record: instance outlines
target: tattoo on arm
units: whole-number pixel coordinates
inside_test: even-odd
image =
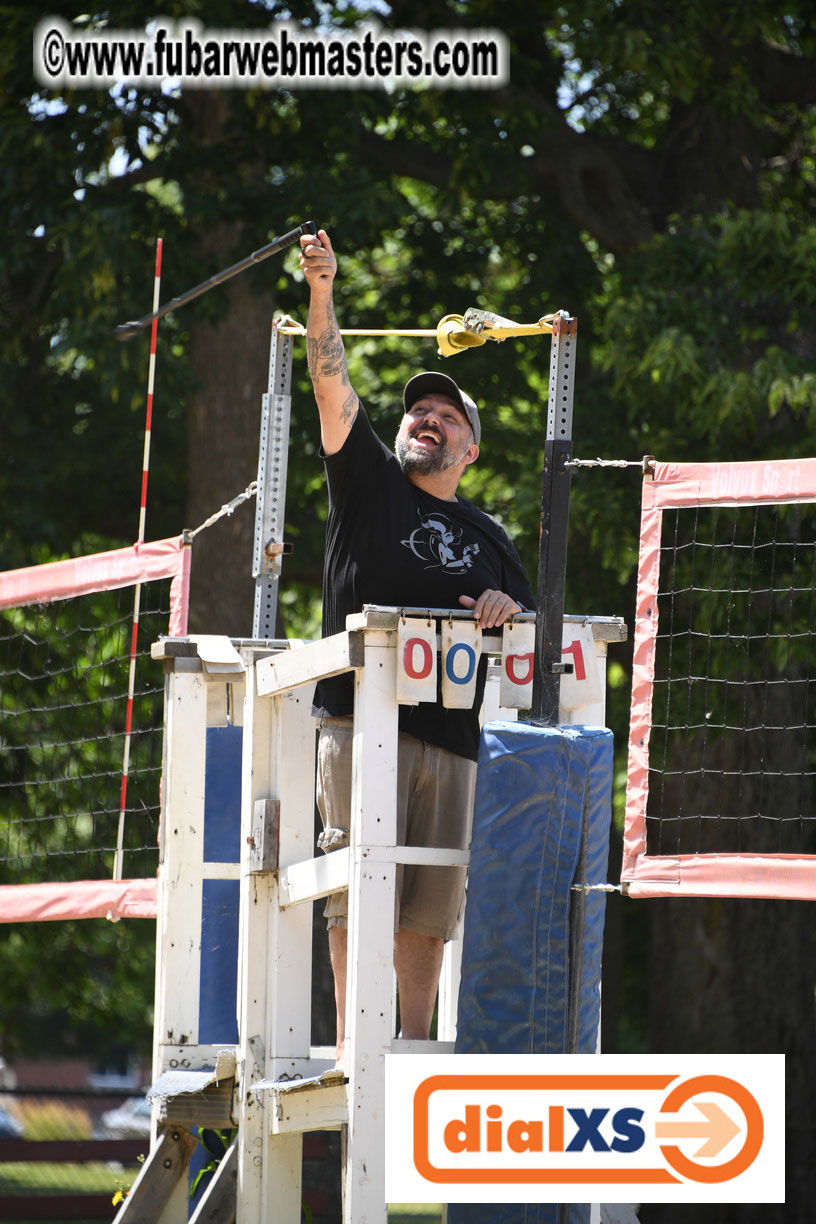
[[[348,385],[344,345],[340,334],[332,302],[330,300],[326,313],[327,327],[315,338],[310,337],[307,345],[309,370],[313,380],[326,377],[341,375],[344,384]]]
[[[351,425],[357,413],[358,400],[356,395],[353,390],[344,402],[341,411],[341,418],[345,424]]]
[[[359,400],[350,383],[344,346],[331,298],[327,303],[324,317],[319,319],[310,314],[307,342],[307,361],[309,371],[318,401],[324,403],[324,411],[329,410],[331,414],[337,413],[341,422],[349,428],[357,415]],[[339,383],[324,384],[324,380],[335,379],[339,376]]]
[[[342,374],[344,383],[348,382],[348,378],[345,372],[346,368],[345,357],[343,353],[338,354],[332,353],[326,359],[319,367],[317,371],[318,377],[331,377]]]

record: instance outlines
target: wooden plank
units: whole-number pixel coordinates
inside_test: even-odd
[[[440,1042],[455,1042],[457,1027],[458,1004],[462,959],[464,919],[463,913],[458,937],[445,943],[438,991],[437,1036]]]
[[[272,1133],[276,1135],[310,1130],[337,1129],[348,1121],[347,1087],[342,1083],[298,1093],[270,1093],[273,1099],[272,1118]]]
[[[348,886],[350,849],[346,847],[319,858],[315,858],[291,865],[280,872],[281,908],[316,900],[341,891]],[[469,850],[400,846],[363,846],[361,850],[361,858],[370,864],[378,863],[423,864],[444,866],[457,865],[468,866],[470,857]]]
[[[401,608],[385,606],[366,605],[362,612],[351,614],[347,617],[346,626],[348,630],[396,630],[398,622],[401,616],[429,617],[447,620],[472,620],[472,611],[461,608],[443,608],[411,607]],[[521,622],[535,622],[535,613],[520,613],[514,619]],[[500,634],[501,630],[497,628],[496,632]]]
[[[160,636],[158,640],[151,645],[151,655],[154,660],[189,658],[198,659],[198,651],[196,645],[188,638],[172,638]]]
[[[173,1128],[162,1133],[147,1159],[116,1217],[116,1224],[155,1224],[188,1166],[190,1158],[198,1143],[198,1139],[182,1128]]]
[[[157,1047],[158,1061],[158,1072],[156,1079],[165,1071],[172,1070],[191,1071],[216,1069],[220,1055],[222,1059],[232,1049],[232,1076],[236,1064],[235,1047],[229,1047],[222,1044],[190,1044],[176,1045],[159,1043]]]
[[[473,615],[464,609],[423,608],[412,608],[398,609],[394,607],[367,605],[362,612],[349,615],[346,621],[346,630],[396,630],[400,615],[431,615],[441,619],[466,620]],[[596,641],[625,641],[627,637],[627,627],[623,618],[573,614],[564,614],[564,624],[586,624],[590,626]],[[523,613],[513,619],[519,623],[535,622],[535,613]],[[490,633],[491,638],[501,635],[501,628]]]
[[[349,885],[349,848],[345,847],[320,858],[315,858],[291,865],[280,872],[279,879],[281,895],[280,904],[282,908],[316,900],[341,891]],[[400,846],[363,846],[361,850],[361,859],[371,864],[379,863],[424,864],[444,866],[457,865],[468,866],[470,857],[469,850]]]
[[[203,818],[205,793],[205,765],[208,689],[200,674],[175,672],[167,677],[159,881],[157,946],[163,951],[157,959],[155,1043],[196,1044],[198,1036],[199,986],[202,896]],[[161,1074],[154,1053],[154,1080]]]
[[[239,967],[239,1014],[241,1058],[244,1068],[239,1102],[238,1179],[238,1224],[266,1224],[271,1203],[281,1224],[298,1224],[301,1212],[302,1139],[299,1134],[271,1137],[269,1112],[251,1090],[256,1081],[282,1073],[298,1054],[308,1059],[311,967],[311,914],[305,909],[280,912],[277,873],[250,873],[250,848],[256,800],[281,799],[280,860],[284,865],[312,854],[314,723],[310,715],[310,692],[288,692],[263,701],[257,695],[258,666],[247,668],[242,799],[242,867]],[[309,783],[308,812],[298,792]]]
[[[310,907],[279,908],[280,886],[276,879],[273,905],[268,916],[270,956],[267,965],[271,988],[266,1017],[267,1074],[273,1079],[281,1078],[292,1059],[309,1060],[311,1032],[312,916]],[[275,697],[272,704],[275,711],[277,748],[274,793],[281,802],[280,863],[285,868],[313,854],[314,835],[315,723],[311,715],[311,689],[298,688]],[[275,1204],[275,1217],[283,1224],[300,1224],[302,1195],[302,1132],[283,1134],[274,1130],[273,1110],[265,1109],[269,1139],[264,1155],[263,1177],[265,1214],[259,1224],[266,1224],[270,1207]],[[293,660],[308,647],[292,652]]]
[[[622,642],[627,640],[628,630],[626,623],[622,618],[613,617],[588,616],[584,617],[565,615],[564,623],[577,623],[586,624],[591,628],[595,642]]]
[[[264,1077],[266,1058],[266,1014],[268,1005],[270,948],[267,916],[272,908],[274,880],[272,874],[258,875],[249,873],[249,844],[254,822],[254,806],[256,801],[273,797],[277,736],[274,718],[274,702],[257,700],[256,686],[258,670],[247,647],[247,661],[242,773],[241,832],[242,870],[240,889],[238,1004],[240,1061],[243,1067],[238,1105],[238,1219],[241,1224],[261,1224],[263,1217],[263,1157],[267,1140],[267,1130],[262,1103],[255,1100],[249,1092],[253,1083]]]
[[[230,1128],[235,1124],[232,1115],[234,1080],[230,1078],[217,1083],[211,1083],[199,1092],[182,1093],[162,1099],[160,1106],[160,1121],[176,1127],[189,1128],[195,1126],[213,1129],[222,1128]]]
[[[355,677],[355,702],[348,937],[348,983],[346,1009],[346,1065],[348,1069],[348,1140],[346,1149],[344,1218],[350,1221],[364,1220],[369,1224],[386,1224],[384,1177],[384,1056],[390,1049],[392,1036],[393,932],[396,868],[393,863],[373,863],[362,857],[363,847],[394,847],[397,833],[397,754],[398,732],[394,649],[386,645],[373,645],[366,634],[366,666]]]
[[[318,899],[339,892],[348,887],[349,871],[349,849],[346,847],[319,858],[315,858],[292,864],[281,871],[279,875],[281,908]]]
[[[249,871],[254,872],[277,870],[279,863],[280,813],[280,801],[276,799],[256,799],[254,806],[254,821],[249,843],[250,849]]]
[[[362,858],[371,864],[391,862],[403,864],[424,864],[445,866],[456,865],[468,866],[470,857],[469,850],[405,846],[366,846],[361,849]]]
[[[257,676],[256,680],[258,696],[268,696],[311,683],[322,677],[326,677],[361,668],[364,663],[363,634],[344,632],[321,640],[308,643],[293,650],[259,661],[256,666]]]
[[[232,1224],[236,1214],[237,1200],[238,1146],[234,1142],[225,1154],[193,1214],[190,1218],[189,1224]]]
[[[392,1041],[391,1050],[393,1054],[423,1055],[430,1054],[442,1054],[451,1055],[455,1053],[455,1040],[427,1040],[396,1038]]]
[[[208,879],[225,880],[236,880],[240,879],[240,863],[233,863],[215,862],[213,863],[203,862],[200,867],[202,880]]]

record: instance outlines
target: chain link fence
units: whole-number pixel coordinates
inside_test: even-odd
[[[114,1219],[117,1208],[138,1174],[141,1162],[150,1149],[150,1111],[143,1097],[79,1094],[53,1096],[14,1090],[0,1093],[0,1220],[17,1222]]]

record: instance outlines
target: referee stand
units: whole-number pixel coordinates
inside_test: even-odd
[[[117,1217],[118,1224],[267,1224],[300,1224],[303,1204],[303,1137],[311,1131],[344,1131],[343,1224],[385,1224],[384,1105],[386,1053],[455,1052],[462,944],[448,944],[440,985],[438,1039],[426,1043],[396,1038],[392,924],[397,864],[468,864],[470,852],[396,845],[398,703],[396,698],[398,609],[368,609],[349,619],[345,633],[307,644],[275,640],[275,618],[281,558],[291,374],[291,337],[273,328],[268,390],[263,403],[253,574],[257,585],[252,639],[195,638],[161,640],[153,650],[166,670],[166,716],[161,829],[154,1055],[154,1139],[149,1158]],[[625,626],[617,618],[571,618],[590,628],[594,649],[586,664],[597,682],[591,707],[561,709],[563,599],[576,322],[562,313],[554,318],[540,580],[544,599],[536,625],[533,722],[545,727],[583,722],[603,728],[606,644],[625,639]],[[310,702],[316,680],[346,672],[354,674],[355,696],[350,845],[315,859],[315,727]],[[336,1068],[333,1049],[312,1045],[312,903],[347,887],[349,891],[347,1012],[344,1067]],[[190,1197],[196,1127],[238,1132],[204,1189]],[[508,727],[516,712],[499,710],[495,665],[487,686],[484,716]],[[484,632],[483,651],[501,655],[501,632]]]
[[[122,1223],[180,1224],[187,1219],[259,1224],[272,1218],[288,1224],[301,1221],[303,1138],[310,1131],[346,1129],[343,1222],[386,1221],[384,1178],[384,1078],[386,1053],[454,1052],[461,941],[448,944],[440,989],[438,1041],[420,1042],[395,1038],[393,927],[383,916],[394,913],[396,863],[463,863],[469,852],[396,846],[397,707],[397,611],[370,609],[353,618],[345,633],[309,644],[205,638],[163,639],[154,649],[166,669],[166,731],[159,899],[154,1080],[152,1091],[157,1129],[152,1154],[117,1218]],[[350,847],[315,858],[315,722],[310,711],[315,680],[345,671],[355,674],[352,829]],[[312,1045],[312,903],[349,886],[349,945],[345,1067],[336,1070],[333,1049]],[[237,1137],[201,1196],[191,1202],[184,1153],[195,1128],[237,1129]],[[590,622],[601,680],[608,642],[625,635],[621,621],[600,618]],[[498,710],[498,667],[489,668],[485,713],[513,720],[516,711]],[[592,709],[563,711],[564,719],[603,722],[603,701]],[[500,653],[501,632],[484,634],[485,652]]]

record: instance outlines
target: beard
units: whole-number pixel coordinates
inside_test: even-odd
[[[458,455],[451,451],[447,443],[442,442],[432,450],[411,450],[409,446],[410,438],[405,438],[398,435],[395,442],[395,453],[402,470],[406,474],[434,475],[445,471],[459,463],[467,452],[469,444]]]

